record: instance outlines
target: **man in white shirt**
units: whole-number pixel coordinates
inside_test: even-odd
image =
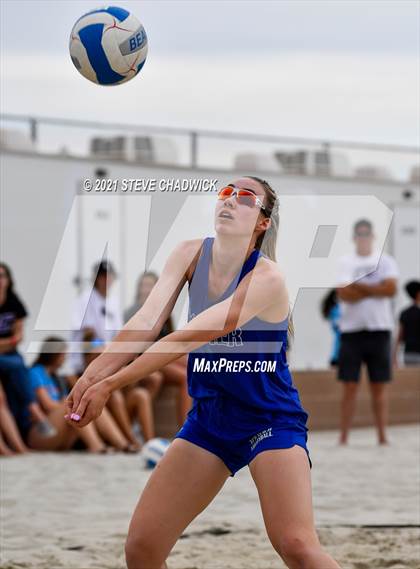
[[[117,296],[110,293],[110,290],[116,276],[113,266],[108,262],[102,261],[93,268],[94,283],[93,288],[85,291],[77,298],[73,311],[73,330],[71,336],[73,342],[83,342],[83,335],[86,330],[92,330],[95,336],[94,340],[96,344],[110,342],[123,325],[122,316]],[[76,351],[71,354],[70,360],[72,371],[75,375],[81,375],[84,368],[83,354]]]
[[[350,427],[354,413],[360,370],[362,363],[367,365],[373,406],[378,433],[378,444],[388,444],[385,432],[388,409],[386,386],[392,379],[391,352],[391,339],[394,322],[391,299],[397,293],[398,266],[391,256],[373,248],[374,236],[370,220],[362,219],[355,224],[354,229],[355,252],[340,259],[337,283],[337,295],[341,305],[341,314],[339,325],[341,334],[338,364],[338,380],[343,382],[343,397],[342,404],[340,444],[346,444]]]

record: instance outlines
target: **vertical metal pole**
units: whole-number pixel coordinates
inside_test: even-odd
[[[191,168],[196,168],[197,166],[197,152],[198,148],[197,133],[193,131],[192,130],[190,134],[191,138]]]
[[[37,120],[33,118],[31,118],[30,120],[29,118],[30,128],[30,138],[32,142],[32,143],[36,144],[38,136],[38,129]]]
[[[329,142],[325,142],[323,143],[322,144],[322,148],[325,153],[326,157],[326,159],[323,166],[323,171],[321,175],[324,175],[331,176],[332,174],[331,153],[330,155],[331,150],[331,146]]]
[[[120,244],[119,242],[120,250],[120,268],[119,272],[120,286],[120,305],[121,315],[123,315],[126,307],[126,291],[125,287],[127,282],[126,245],[127,229],[126,202],[123,200],[127,199],[125,194],[117,193],[117,199],[119,203],[119,234]]]
[[[77,269],[76,285],[78,289],[79,296],[83,290],[84,282],[84,256],[83,252],[84,248],[83,243],[84,236],[83,225],[83,210],[82,206],[83,192],[82,190],[83,186],[82,180],[78,180],[76,187],[77,212],[76,227],[77,227],[76,234],[76,243],[77,257],[76,261]]]

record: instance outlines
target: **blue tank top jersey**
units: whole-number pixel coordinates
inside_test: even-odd
[[[253,318],[228,334],[215,339],[189,353],[187,370],[189,394],[194,401],[191,413],[194,418],[199,403],[221,397],[232,402],[235,408],[232,412],[238,416],[237,408],[243,409],[245,419],[252,420],[269,419],[277,424],[300,424],[306,430],[308,415],[301,405],[298,392],[293,383],[286,357],[288,318],[280,322],[270,323],[257,317]],[[228,298],[234,291],[244,276],[253,269],[260,256],[266,256],[255,248],[224,293],[215,300],[209,300],[208,293],[209,269],[214,238],[206,236],[189,288],[189,321],[207,308]],[[244,430],[247,423],[244,419]],[[229,412],[229,407],[224,408]]]

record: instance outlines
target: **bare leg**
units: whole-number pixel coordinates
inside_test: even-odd
[[[310,469],[306,453],[302,447],[296,445],[291,448],[284,449],[266,450],[258,454],[249,464],[249,468],[257,488],[266,529],[271,543],[290,569],[341,569],[335,560],[322,549],[314,524],[312,500]]]
[[[161,370],[163,374],[165,383],[173,384],[178,387],[177,402],[177,420],[179,429],[182,426],[186,419],[188,411],[191,410],[192,400],[188,393],[188,389],[186,365],[186,358],[180,358],[180,360],[176,360],[164,366]]]
[[[342,382],[343,386],[341,407],[340,444],[347,444],[349,431],[350,429],[355,410],[357,393],[358,387],[358,383],[354,381],[349,382]]]
[[[71,447],[79,436],[85,443],[90,452],[100,452],[104,447],[103,441],[100,438],[93,424],[90,424],[81,429],[77,429],[77,427],[73,427],[66,422],[64,418],[65,410],[64,403],[52,410],[48,415],[48,420],[57,429],[57,434],[52,437],[46,437],[38,433],[36,424],[31,429],[28,436],[28,443],[31,448],[44,451],[53,450],[65,450]]]
[[[204,449],[188,441],[176,437],[153,471],[142,493],[130,523],[126,546],[126,559],[128,569],[166,569],[165,561],[182,532],[194,518],[204,510],[221,489],[230,473],[221,459]]]
[[[2,436],[1,431],[0,432],[0,456],[12,456],[15,454],[7,445],[5,441]]]
[[[140,424],[144,440],[147,441],[155,437],[155,433],[152,402],[149,391],[140,387],[135,387],[126,394],[126,400],[129,413],[131,417],[136,417]]]
[[[159,370],[154,372],[147,377],[141,380],[138,384],[138,386],[147,389],[149,392],[152,400],[154,400],[158,394],[161,388],[164,379],[162,371]]]
[[[387,382],[369,382],[370,384],[372,409],[374,414],[378,436],[378,444],[390,444],[387,440],[385,431],[388,418],[388,410],[389,402],[388,397]]]
[[[121,430],[123,434],[130,443],[134,445],[138,444],[136,439],[132,430],[131,422],[126,403],[125,398],[121,390],[115,390],[111,395],[108,401],[108,407]]]
[[[124,436],[118,425],[111,414],[107,408],[104,408],[100,416],[95,420],[94,424],[100,436],[114,447],[120,450],[126,449],[128,442]]]
[[[27,437],[29,447],[36,450],[47,451],[60,450],[66,447],[71,440],[72,444],[77,438],[77,433],[64,419],[64,408],[58,407],[50,412],[48,415],[48,420],[55,428],[57,432],[53,437],[46,437],[38,432],[37,425],[32,426]]]
[[[27,453],[29,449],[22,439],[22,438],[15,422],[14,418],[7,405],[6,398],[0,384],[0,429],[3,433],[5,438],[14,451],[20,454]]]
[[[104,443],[102,439],[99,435],[94,424],[91,423],[78,430],[79,437],[81,438],[86,445],[89,452],[94,453],[99,453],[105,449]],[[78,429],[75,426],[74,429]]]

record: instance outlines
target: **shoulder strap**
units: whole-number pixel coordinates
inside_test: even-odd
[[[253,251],[244,264],[239,279],[238,284],[246,275],[249,272],[254,268],[258,259],[262,254],[259,250],[255,249]]]
[[[203,258],[206,252],[209,239],[208,237],[205,237],[201,245],[192,261],[189,266],[186,272],[187,281],[189,286],[191,285],[192,279],[197,266],[199,261]]]

